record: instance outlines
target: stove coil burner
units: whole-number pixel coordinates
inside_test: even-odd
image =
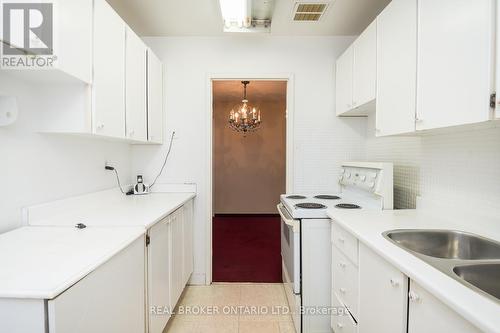
[[[315,203],[300,203],[295,205],[296,208],[309,209],[322,209],[326,208],[326,206],[321,204]]]
[[[306,199],[306,197],[301,195],[290,195],[285,198],[292,199]]]
[[[342,209],[359,209],[362,207],[354,204],[350,204],[340,203],[342,204],[338,204],[334,207]]]
[[[335,200],[342,199],[339,196],[331,195],[318,195],[313,198],[320,199],[331,200]]]

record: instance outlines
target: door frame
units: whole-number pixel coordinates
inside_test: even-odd
[[[290,73],[274,73],[254,74],[244,73],[222,74],[213,73],[207,75],[206,98],[207,102],[206,121],[208,127],[206,135],[206,162],[207,178],[208,182],[207,187],[208,191],[205,216],[206,233],[205,282],[209,286],[212,282],[212,263],[213,259],[212,244],[213,190],[213,88],[213,81],[233,80],[266,81],[287,81],[286,109],[285,113],[286,117],[286,193],[293,193],[293,183],[294,161],[293,157],[294,151],[294,84],[294,75]]]

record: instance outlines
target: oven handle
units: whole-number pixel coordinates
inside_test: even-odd
[[[293,228],[293,232],[299,232],[300,228],[299,221],[291,218],[283,205],[281,203],[277,205],[277,209],[284,223]]]

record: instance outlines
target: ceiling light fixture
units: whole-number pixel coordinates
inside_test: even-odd
[[[248,103],[247,94],[247,85],[251,82],[247,81],[242,81],[244,88],[244,93],[242,101],[242,104],[239,104],[233,108],[230,112],[229,117],[229,124],[231,128],[237,132],[244,133],[244,134],[255,131],[260,127],[261,123],[261,116],[260,111],[256,107],[252,106]]]
[[[245,33],[252,32],[270,32],[271,20],[274,9],[274,0],[219,0],[219,3],[223,20],[223,28],[224,32],[241,32]]]
[[[243,27],[248,28],[250,27],[252,22],[251,13],[251,0],[220,0],[220,6],[225,27],[230,28],[234,26],[241,28]]]

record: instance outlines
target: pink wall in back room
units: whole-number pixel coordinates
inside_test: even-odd
[[[256,105],[261,109],[262,125],[258,131],[245,135],[233,131],[228,125],[228,116],[231,109],[242,100],[243,89],[240,81],[215,81],[213,85],[214,125],[214,213],[218,214],[267,213],[276,213],[276,205],[280,194],[285,192],[286,186],[286,82],[280,81],[252,81],[248,87],[248,97],[250,104]]]

